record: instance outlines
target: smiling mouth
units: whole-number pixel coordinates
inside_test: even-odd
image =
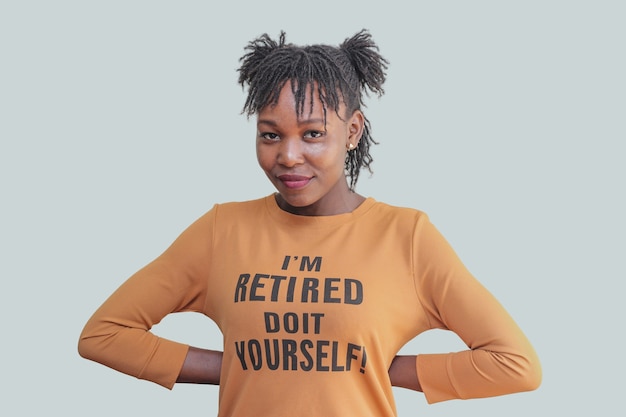
[[[277,177],[287,188],[292,189],[298,189],[303,187],[307,185],[310,181],[312,177],[303,176],[299,175],[284,174]]]

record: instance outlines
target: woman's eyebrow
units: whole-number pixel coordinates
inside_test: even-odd
[[[298,119],[298,123],[299,125],[308,124],[324,124],[324,119],[320,118],[312,118],[308,119]],[[278,124],[275,120],[271,119],[258,119],[256,124],[265,124],[273,126],[278,126]]]

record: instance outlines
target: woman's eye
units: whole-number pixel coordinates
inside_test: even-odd
[[[305,137],[308,138],[313,138],[313,139],[322,137],[324,134],[324,132],[318,131],[309,131],[305,133]]]
[[[265,132],[260,135],[263,139],[274,141],[279,139],[279,137],[277,134],[269,132]]]

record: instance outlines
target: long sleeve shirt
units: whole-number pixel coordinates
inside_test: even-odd
[[[539,360],[527,338],[498,301],[473,277],[423,211],[394,207],[369,198],[351,213],[329,216],[300,216],[281,211],[272,195],[258,200],[216,205],[185,230],[159,257],[128,279],[91,317],[80,336],[80,354],[120,371],[172,389],[187,354],[187,345],[155,336],[149,329],[171,312],[198,311],[215,321],[223,335],[224,352],[220,379],[219,416],[394,416],[396,412],[388,370],[394,357],[409,340],[430,329],[450,329],[462,339],[469,349],[451,353],[417,354],[415,365],[427,402],[492,396],[534,389],[542,379]]]

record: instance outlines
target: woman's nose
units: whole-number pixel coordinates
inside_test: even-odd
[[[304,160],[303,152],[304,150],[302,141],[298,138],[286,138],[281,141],[279,148],[279,152],[277,156],[277,162],[282,165],[288,167],[292,167],[296,165],[301,164]]]

